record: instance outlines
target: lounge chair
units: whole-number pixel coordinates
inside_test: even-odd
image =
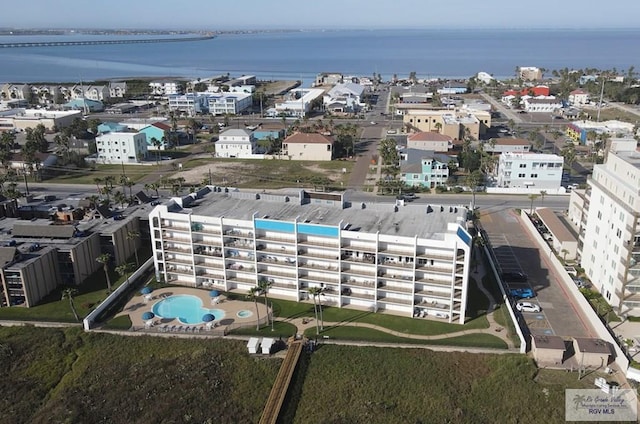
[[[163,325],[161,328],[160,326],[160,331],[163,332],[168,332],[168,325],[164,324],[166,325]]]
[[[170,328],[170,331],[173,332],[177,331],[177,327],[176,325],[172,325]]]

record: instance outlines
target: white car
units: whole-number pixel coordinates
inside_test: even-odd
[[[516,305],[516,309],[521,312],[541,312],[541,309],[539,305],[531,303],[532,302],[518,302]]]

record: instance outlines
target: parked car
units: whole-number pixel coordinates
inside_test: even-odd
[[[513,288],[508,290],[509,294],[509,295],[515,298],[522,299],[527,298],[531,298],[535,297],[535,294],[533,290],[529,288]]]
[[[532,302],[518,302],[516,305],[516,309],[521,312],[541,312],[541,308],[539,305],[531,303]]]
[[[511,282],[526,282],[529,280],[528,279],[527,275],[522,272],[503,272],[502,274],[502,278],[504,281]]]
[[[582,278],[578,277],[571,277],[578,288],[588,288],[589,286]]]

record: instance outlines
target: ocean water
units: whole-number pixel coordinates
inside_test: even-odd
[[[467,78],[482,70],[500,78],[513,76],[516,66],[536,66],[551,69],[570,68],[627,69],[632,66],[639,68],[640,48],[640,29],[594,30],[428,30],[360,30],[281,32],[244,34],[223,34],[211,40],[174,43],[22,48],[0,49],[0,82],[73,82],[109,78],[145,76],[168,76],[205,77],[223,74],[240,75],[254,74],[260,79],[301,79],[307,87],[319,72],[340,72],[347,75],[370,75],[379,73],[387,80],[394,74],[405,78],[412,70],[420,78]],[[44,39],[67,40],[92,39],[97,37],[75,35],[52,37],[0,37],[0,42],[34,41]]]

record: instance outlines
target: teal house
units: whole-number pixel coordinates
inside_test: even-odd
[[[147,149],[150,150],[165,150],[170,147],[169,144],[169,134],[171,131],[171,127],[165,124],[160,122],[156,122],[143,128],[139,130],[139,133],[143,133],[146,135]],[[154,143],[154,139],[161,144],[158,147]]]
[[[98,133],[102,134],[112,132],[122,132],[126,130],[127,126],[125,125],[113,122],[104,122],[100,124],[97,126]]]
[[[267,140],[271,138],[275,140],[281,139],[280,140],[284,139],[285,135],[285,130],[283,125],[278,123],[266,123],[261,125],[253,131],[253,136],[255,140]]]
[[[65,109],[77,110],[81,110],[91,112],[100,112],[104,110],[104,106],[102,102],[83,98],[76,98],[63,105]]]
[[[451,158],[443,154],[438,154],[434,152],[415,149],[405,149],[400,152],[400,162],[401,178],[407,186],[430,188],[434,188],[437,186],[445,185],[449,176],[449,172],[448,163]]]

